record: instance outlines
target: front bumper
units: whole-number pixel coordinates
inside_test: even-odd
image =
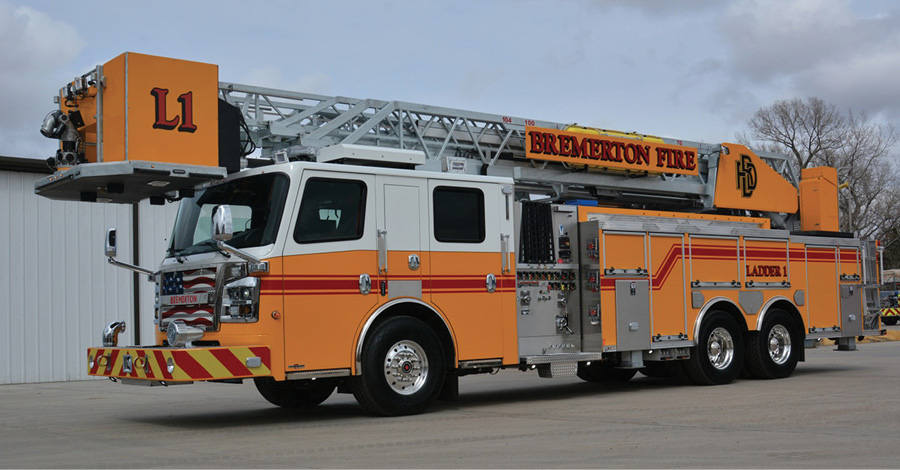
[[[92,376],[155,381],[170,383],[212,380],[225,380],[267,376],[271,376],[271,356],[269,348],[264,346],[232,346],[227,347],[173,348],[161,347],[89,348],[87,352],[88,360],[88,374]]]

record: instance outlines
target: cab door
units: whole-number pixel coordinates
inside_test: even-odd
[[[377,176],[377,241],[378,249],[379,293],[383,301],[403,297],[421,300],[423,295],[422,273],[428,270],[427,257],[423,255],[423,246],[426,242],[427,232],[427,200],[425,196],[425,180],[421,178],[412,178],[385,176]]]
[[[378,284],[376,240],[376,192],[374,175],[306,170],[301,180],[300,198],[296,205],[284,250],[284,323],[285,361],[287,373],[326,369],[350,369],[356,331],[379,299],[376,288]]]
[[[504,261],[502,246],[508,243],[513,221],[506,218],[500,186],[496,184],[431,179],[428,184],[428,200],[431,211],[429,224],[430,278],[427,284],[431,302],[444,313],[457,339],[458,360],[501,359],[506,362],[516,361],[515,294],[515,277],[511,271],[509,257]]]

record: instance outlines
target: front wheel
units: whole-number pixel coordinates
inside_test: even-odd
[[[446,367],[440,342],[437,336],[425,323],[410,317],[396,317],[387,320],[376,329],[365,343],[362,354],[360,375],[351,378],[351,388],[356,399],[365,408],[373,413],[391,416],[415,414],[423,412],[435,401],[442,387]]]
[[[747,366],[751,375],[755,378],[770,379],[785,378],[792,374],[798,362],[800,352],[799,348],[803,348],[803,342],[797,327],[788,314],[782,310],[773,310],[767,314],[759,331],[748,335],[747,348]]]
[[[741,371],[743,363],[744,347],[740,328],[735,320],[724,311],[712,312],[710,316],[704,320],[697,338],[697,345],[693,348],[691,356],[685,363],[685,373],[693,383],[704,385],[718,385],[730,383],[736,378]]]
[[[335,382],[327,379],[319,380],[276,381],[271,377],[255,377],[254,382],[261,395],[269,402],[280,407],[306,409],[319,405],[329,397],[336,387]]]

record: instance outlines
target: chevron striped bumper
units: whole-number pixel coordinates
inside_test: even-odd
[[[233,346],[235,347],[175,348],[151,347],[121,348],[89,348],[87,352],[88,358],[88,374],[92,376],[107,377],[145,382],[157,382],[172,383],[197,381],[237,379],[271,375],[271,356],[269,348],[264,346]]]

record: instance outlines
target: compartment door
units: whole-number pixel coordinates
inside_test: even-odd
[[[679,340],[679,335],[687,333],[686,320],[686,294],[684,262],[684,244],[682,235],[673,235],[651,234],[650,238],[649,261],[651,281],[651,292],[652,336],[659,336],[659,340]]]
[[[618,351],[625,351],[650,349],[650,321],[649,298],[649,280],[616,280],[615,285],[617,324],[617,343]]]

